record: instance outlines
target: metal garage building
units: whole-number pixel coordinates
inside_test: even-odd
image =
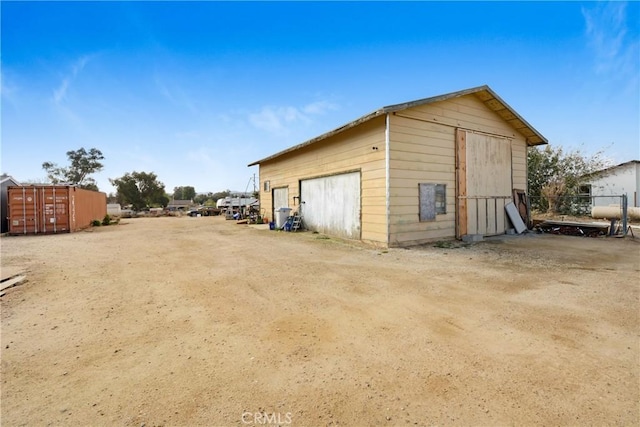
[[[275,208],[287,207],[300,211],[308,228],[339,237],[362,240],[383,246],[408,246],[440,238],[459,237],[469,234],[492,235],[503,234],[510,226],[503,207],[513,199],[513,189],[526,190],[526,152],[528,146],[546,144],[547,140],[512,109],[488,85],[434,97],[384,107],[325,134],[250,164],[259,166],[262,209],[273,218]]]

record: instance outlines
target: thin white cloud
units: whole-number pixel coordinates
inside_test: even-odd
[[[86,55],[79,58],[73,63],[71,65],[71,72],[63,78],[60,84],[53,92],[53,100],[57,106],[62,103],[66,99],[67,93],[71,84],[76,78],[80,72],[84,69],[87,63],[92,59],[92,55]]]
[[[70,81],[70,77],[65,77],[62,82],[58,88],[54,90],[53,96],[55,104],[60,104],[64,99],[66,96]]]
[[[216,158],[214,150],[204,147],[199,147],[198,149],[192,150],[187,151],[186,156],[187,160],[192,162],[199,163],[206,166],[211,167],[217,166]]]
[[[308,124],[313,121],[313,116],[323,114],[331,110],[336,110],[338,106],[327,101],[318,101],[306,105],[302,107],[286,106],[265,106],[260,111],[249,114],[249,120],[252,125],[258,129],[277,134],[285,134],[289,133],[290,128],[300,123]]]
[[[303,111],[308,114],[323,114],[329,111],[334,111],[338,109],[337,105],[328,101],[318,101],[307,105],[303,107]]]
[[[627,24],[627,4],[623,2],[607,2],[605,3],[597,3],[591,8],[582,8],[582,12],[585,22],[585,33],[588,45],[594,53],[595,71],[600,75],[608,75],[614,78],[629,79],[637,83],[638,75],[638,63],[637,59],[640,52],[640,41],[630,39]]]
[[[13,82],[11,78],[6,69],[4,69],[0,78],[0,93],[3,100],[9,102],[13,104],[17,99],[15,95],[19,94],[19,89],[18,85]]]
[[[252,125],[257,128],[265,131],[278,134],[287,132],[287,126],[297,121],[303,120],[307,120],[304,114],[301,113],[297,108],[288,106],[286,107],[264,106],[259,112],[249,114],[249,120]]]
[[[173,104],[177,106],[185,108],[196,115],[199,111],[192,99],[181,87],[174,85],[170,87],[170,86],[166,84],[163,78],[162,79],[157,73],[154,77],[154,81],[159,90],[160,94]]]
[[[157,75],[154,79],[156,85],[160,91],[161,95],[171,102],[176,104],[176,101],[172,94],[166,86],[160,79]]]
[[[144,170],[157,164],[155,157],[149,153],[149,151],[143,147],[136,145],[126,150],[123,150],[122,155],[123,153],[124,157],[130,160],[129,164],[133,166],[133,170],[138,170],[136,171]]]

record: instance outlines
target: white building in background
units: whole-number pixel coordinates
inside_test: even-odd
[[[593,173],[588,181],[587,189],[590,186],[590,196],[597,196],[592,199],[594,206],[603,206],[616,205],[620,204],[620,195],[627,195],[628,207],[640,207],[640,160],[633,160]],[[611,197],[599,197],[601,196],[613,196]]]
[[[116,203],[117,204],[107,204],[107,214],[111,216],[121,216],[122,212],[121,205]]]

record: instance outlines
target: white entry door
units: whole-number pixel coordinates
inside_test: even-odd
[[[283,187],[281,188],[274,188],[272,191],[272,197],[273,205],[272,218],[275,218],[275,212],[280,208],[285,207],[289,207],[288,194],[288,187]]]
[[[361,233],[361,203],[360,172],[347,173],[305,180],[301,181],[301,210],[304,224],[308,229],[335,236],[351,239],[360,239]]]

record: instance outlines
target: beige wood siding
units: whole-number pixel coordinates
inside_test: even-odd
[[[512,141],[512,179],[514,188],[526,189],[526,142],[524,136],[520,134],[494,112],[489,109],[473,94],[457,98],[410,108],[390,115],[390,209],[389,242],[390,246],[402,246],[421,243],[436,239],[455,236],[456,182],[456,149],[455,136],[456,128],[460,128],[504,137]],[[438,214],[435,221],[419,222],[419,183],[446,184],[446,214]]]
[[[389,162],[390,178],[390,246],[402,246],[408,244],[415,244],[431,239],[445,237],[455,234],[455,128],[439,124],[403,117],[398,114],[390,116],[390,158]],[[419,187],[420,183],[446,184],[446,214],[436,215],[435,221],[419,222]]]
[[[528,191],[527,184],[527,148],[526,141],[522,138],[514,138],[511,143],[512,151],[512,180],[514,189],[518,189]]]
[[[361,236],[362,240],[386,246],[387,238],[385,170],[385,117],[379,117],[327,139],[278,158],[260,164],[260,196],[261,210],[266,213],[272,212],[271,193],[264,191],[264,181],[269,181],[270,188],[289,187],[289,206],[296,211],[299,207],[300,180],[352,171],[361,171]]]

